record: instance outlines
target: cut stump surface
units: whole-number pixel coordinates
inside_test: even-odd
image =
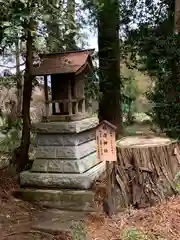
[[[117,142],[117,145],[122,148],[122,147],[133,148],[153,147],[157,146],[157,147],[171,144],[172,142],[172,140],[168,138],[154,137],[148,137],[144,136],[146,137],[127,137],[122,139]]]
[[[152,205],[157,202],[164,200],[168,196],[170,196],[176,193],[176,187],[174,181],[176,175],[179,171],[180,167],[180,151],[179,144],[175,141],[168,138],[154,137],[149,137],[137,136],[135,137],[127,137],[122,139],[117,142],[118,162],[116,169],[116,181],[119,188],[118,196],[120,196],[119,203],[120,207],[126,207],[132,205],[138,208],[145,207]]]

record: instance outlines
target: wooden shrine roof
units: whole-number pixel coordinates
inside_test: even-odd
[[[91,54],[92,54],[94,50],[92,49],[88,49],[90,50],[83,50],[67,52],[54,53],[50,54],[44,54],[40,55],[41,61],[39,65],[38,66],[34,66],[33,71],[33,75],[36,76],[40,76],[56,74],[63,74],[70,73],[79,74],[89,63],[92,67]]]

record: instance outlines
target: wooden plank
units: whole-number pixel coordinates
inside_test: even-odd
[[[115,130],[117,129],[106,121],[105,121],[101,123],[100,123],[96,130],[97,153],[97,158],[98,156],[99,161],[105,161],[106,163],[106,171],[107,187],[106,198],[103,205],[104,211],[109,217],[112,217],[115,213],[115,199],[114,195],[115,191],[115,164],[117,160],[116,147],[116,133]]]
[[[69,79],[68,84],[68,98],[69,100],[68,105],[68,109],[69,115],[72,115],[72,94],[71,83],[71,79]]]
[[[49,110],[48,95],[48,81],[47,76],[44,76],[44,88],[45,102],[45,116],[46,120],[49,114]]]
[[[112,197],[113,199],[112,192],[112,184],[111,180],[112,166],[112,162],[106,162],[106,166],[107,182],[107,190],[108,192],[107,197],[108,201],[109,211],[108,213],[109,217],[113,217],[112,216],[114,213],[113,204]]]
[[[116,181],[115,174],[115,162],[106,161],[106,169],[107,187],[106,198],[105,198],[103,206],[104,211],[109,217],[113,217],[114,216],[116,212],[115,201],[115,179]]]
[[[101,161],[117,161],[116,146],[116,136],[115,128],[113,128],[108,124],[104,121],[103,123],[100,123],[96,130],[96,137],[97,147],[98,159]]]
[[[75,98],[77,99],[70,99],[72,100],[68,99],[55,100],[51,100],[47,101],[48,104],[55,103],[67,103],[71,101],[72,102],[78,102],[84,99],[80,98],[82,99]]]
[[[77,114],[79,112],[78,107],[78,102],[76,102],[75,107],[75,114]]]
[[[82,104],[82,113],[85,113],[86,111],[85,100],[85,99],[81,101],[83,101]]]

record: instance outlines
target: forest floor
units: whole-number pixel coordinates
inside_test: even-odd
[[[85,221],[86,230],[89,236],[89,240],[166,240],[176,240],[180,239],[180,195],[169,199],[161,203],[156,206],[140,210],[129,209],[124,212],[120,213],[112,219],[107,218],[103,213],[96,213],[89,215]],[[41,240],[39,239],[48,240],[66,240],[66,238],[62,238],[59,236],[54,237],[53,235],[31,230],[32,223],[37,217],[38,214],[44,210],[38,207],[14,198],[9,195],[11,191],[19,186],[15,184],[15,180],[6,178],[5,181],[9,186],[7,190],[3,192],[0,197],[0,240]],[[84,239],[78,238],[74,240],[82,240]],[[2,189],[5,187],[0,185]]]
[[[169,199],[161,203],[156,206],[140,210],[128,209],[125,211],[120,213],[112,219],[107,218],[103,213],[95,213],[88,216],[85,220],[86,231],[88,232],[89,240],[164,240],[180,240],[180,195]],[[11,192],[18,189],[19,187],[15,178],[11,177],[3,170],[0,174],[0,240],[41,240],[39,239],[48,240],[66,240],[66,238],[62,238],[62,236],[56,236],[36,231],[32,231],[32,222],[37,219],[38,214],[42,212],[43,209],[12,197]],[[152,134],[147,126],[138,126],[138,128],[133,126],[128,131],[134,130],[135,135],[142,132],[149,134]],[[80,238],[75,238],[75,240],[84,240]]]
[[[92,237],[93,240],[180,240],[180,196],[176,196],[178,197],[173,197],[161,203],[156,206],[144,209],[139,210],[135,210],[131,209],[124,213],[120,213],[113,219],[109,219],[105,217],[90,216],[88,220],[88,231]]]

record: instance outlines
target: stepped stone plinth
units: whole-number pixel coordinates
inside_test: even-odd
[[[96,153],[95,132],[95,128],[98,123],[98,119],[93,117],[74,122],[48,123],[41,123],[34,127],[34,129],[37,133],[37,147],[34,161],[31,170],[23,172],[20,176],[21,182],[21,186],[43,188],[54,188],[65,189],[63,188],[72,189],[89,189],[94,182],[104,170],[104,163],[100,163],[97,158]]]

